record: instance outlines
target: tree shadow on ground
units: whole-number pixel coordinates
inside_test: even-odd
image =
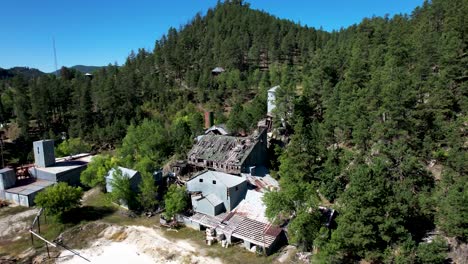
[[[116,212],[115,208],[107,206],[82,206],[84,207],[75,208],[63,214],[61,219],[63,223],[70,223],[75,224],[79,223],[83,221],[94,221],[99,220]]]

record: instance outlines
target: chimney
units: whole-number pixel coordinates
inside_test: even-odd
[[[205,111],[205,129],[207,129],[213,126],[214,124],[214,113],[211,111]]]

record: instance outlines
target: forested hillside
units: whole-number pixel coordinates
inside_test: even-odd
[[[277,174],[282,191],[269,193],[266,198],[269,216],[277,221],[290,218],[288,233],[291,241],[305,250],[317,250],[316,261],[339,263],[364,260],[377,263],[439,263],[445,258],[446,244],[442,238],[436,237],[433,243],[423,243],[423,239],[432,231],[466,244],[468,232],[467,156],[468,60],[468,2],[463,0],[433,0],[414,10],[412,14],[364,19],[361,23],[339,31],[329,33],[276,18],[264,12],[250,9],[248,4],[240,1],[226,1],[207,11],[206,15],[197,14],[190,23],[178,29],[172,28],[156,43],[153,51],[139,50],[130,54],[125,64],[120,67],[110,65],[97,71],[91,79],[78,72],[62,69],[61,76],[46,75],[30,80],[18,76],[1,82],[1,121],[11,120],[19,124],[22,138],[31,139],[31,129],[48,137],[67,131],[69,137],[79,137],[99,147],[123,146],[119,152],[129,164],[136,164],[148,156],[156,167],[175,154],[183,156],[202,127],[202,110],[215,111],[216,122],[226,122],[235,131],[249,131],[266,113],[266,89],[279,84],[276,118],[287,121],[291,140],[285,149],[277,148],[278,160]],[[335,227],[325,229],[318,205],[331,206],[339,212]],[[212,77],[211,70],[219,65],[227,71]]]
[[[92,73],[97,70],[103,67],[97,66],[92,66],[80,65],[77,65],[69,67],[69,69],[75,70],[82,73]],[[61,70],[56,70],[58,71],[53,72],[53,74],[60,76]]]
[[[22,75],[27,78],[35,78],[45,74],[46,73],[44,73],[37,69],[25,67],[12,67],[14,68],[6,69],[0,68],[0,80],[5,79],[12,78],[17,75]]]

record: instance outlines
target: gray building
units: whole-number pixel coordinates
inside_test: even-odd
[[[55,182],[65,182],[71,185],[80,185],[80,176],[81,172],[87,168],[87,164],[92,160],[92,156],[88,154],[79,154],[70,157],[62,158],[57,158],[54,163],[45,167],[38,167],[36,166],[29,169],[29,173],[35,178]],[[48,155],[45,151],[43,155]]]
[[[16,204],[27,206],[33,206],[35,196],[45,188],[59,182],[66,182],[71,185],[80,185],[80,175],[92,158],[90,154],[81,154],[63,158],[55,158],[54,151],[54,140],[41,140],[33,142],[33,151],[35,159],[35,164],[24,167],[17,168],[18,176],[13,169],[7,168],[0,170],[0,199],[4,199]]]
[[[137,190],[138,192],[138,186],[141,181],[141,176],[139,172],[134,170],[118,166],[117,169],[121,171],[123,176],[129,178],[132,191],[136,192]],[[112,192],[112,184],[116,170],[115,168],[112,168],[108,173],[106,177],[106,189],[108,193]]]
[[[33,142],[33,149],[35,160],[35,166],[29,169],[29,173],[35,178],[55,182],[66,182],[70,185],[80,185],[80,175],[82,171],[86,169],[88,163],[92,160],[92,155],[85,153],[62,158],[55,158],[54,149],[54,140],[41,140]]]
[[[38,193],[47,187],[55,184],[54,182],[43,180],[38,179],[33,182],[28,184],[15,187],[5,190],[5,199],[19,205],[23,206],[30,207],[34,205],[34,199]]]
[[[266,128],[261,128],[251,135],[247,137],[239,137],[219,135],[212,135],[208,134],[201,137],[197,143],[192,148],[188,154],[188,163],[197,167],[205,169],[212,169],[231,174],[249,173],[251,167],[265,165],[267,160],[267,143]]]
[[[212,171],[206,171],[191,179],[186,183],[187,191],[191,193],[192,204],[194,211],[208,215],[215,216],[223,212],[229,212],[237,206],[241,200],[243,200],[247,191],[247,181],[241,177],[220,172]]]
[[[15,186],[16,182],[16,175],[13,169],[9,168],[4,168],[0,170],[0,199],[6,200],[5,191],[5,190]]]

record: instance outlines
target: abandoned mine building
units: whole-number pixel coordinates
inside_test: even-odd
[[[184,223],[188,226],[198,230],[202,230],[206,229],[210,233],[216,234],[217,240],[225,244],[231,244],[237,241],[242,241],[245,248],[252,251],[256,251],[264,249],[267,254],[270,254],[285,242],[283,230],[278,226],[272,225],[264,215],[265,207],[262,200],[263,194],[254,190],[250,190],[248,180],[244,177],[238,176],[215,171],[204,171],[191,179],[186,183],[187,189],[191,196],[193,210],[194,214],[188,217],[184,217]],[[211,237],[207,237],[207,242],[210,238]]]
[[[194,211],[213,216],[225,212],[229,212],[238,205],[240,201],[244,199],[247,191],[247,182],[244,178],[220,172],[212,171],[205,171],[187,182],[186,184],[188,192],[192,193],[191,199]]]
[[[92,158],[90,154],[85,153],[61,158],[55,158],[54,149],[54,140],[41,140],[33,142],[33,148],[35,163],[16,168],[5,168],[0,171],[0,199],[4,199],[16,204],[29,207],[34,205],[34,199],[37,194],[44,189],[58,182],[65,182],[71,185],[80,185],[80,175]]]
[[[210,169],[227,173],[239,175],[244,172],[248,173],[252,167],[264,165],[267,160],[267,142],[266,129],[260,128],[253,134],[247,137],[238,137],[221,135],[209,134],[203,135],[188,153],[188,163],[194,166],[204,169]]]
[[[33,142],[33,149],[35,161],[34,166],[29,168],[29,173],[35,178],[55,182],[65,182],[71,185],[80,185],[80,175],[82,171],[86,169],[87,165],[91,160],[92,156],[87,153],[79,154],[67,157],[55,158],[54,149],[54,140],[41,140]]]

